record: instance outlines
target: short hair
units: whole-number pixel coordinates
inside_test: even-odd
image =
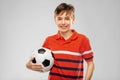
[[[61,4],[57,6],[54,12],[55,15],[64,14],[62,13],[66,12],[66,14],[73,14],[73,18],[74,16],[75,10],[73,5],[72,4],[62,3]]]

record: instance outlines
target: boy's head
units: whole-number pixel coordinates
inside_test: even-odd
[[[56,25],[57,25],[60,32],[65,32],[69,31],[71,27],[74,22],[74,17],[75,19],[74,12],[75,11],[73,6],[71,4],[61,3],[62,4],[58,5],[54,12],[54,17]]]
[[[74,18],[75,17],[74,14],[75,10],[73,6],[71,4],[61,3],[62,4],[58,5],[54,12],[54,16],[61,15],[64,13],[66,13],[66,15],[70,15]]]

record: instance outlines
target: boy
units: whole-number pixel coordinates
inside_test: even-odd
[[[45,47],[53,51],[55,59],[54,64],[51,70],[50,71],[49,76],[49,80],[83,80],[84,70],[83,61],[84,59],[87,63],[87,69],[86,73],[85,78],[84,80],[90,80],[92,76],[94,68],[93,56],[93,52],[92,52],[88,38],[85,35],[77,33],[75,30],[71,29],[72,24],[73,24],[75,19],[74,12],[74,7],[70,4],[62,3],[56,7],[54,14],[55,12],[54,16],[55,22],[58,27],[58,33],[54,35],[47,37],[43,45],[43,47]],[[41,67],[39,64],[36,64],[32,63],[32,62],[33,57],[26,65],[27,67],[28,68],[35,71],[40,71]]]

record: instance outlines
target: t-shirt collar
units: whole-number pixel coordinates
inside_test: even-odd
[[[78,37],[78,33],[73,29],[72,30],[73,34],[72,35],[69,39],[73,40],[77,38]],[[60,31],[58,31],[58,34],[57,32],[56,37],[57,41],[59,39],[63,39],[63,38],[60,33]]]

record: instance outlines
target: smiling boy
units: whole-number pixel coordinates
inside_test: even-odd
[[[93,74],[94,66],[93,57],[93,53],[90,45],[89,40],[86,36],[77,32],[73,29],[71,29],[72,26],[75,20],[74,9],[74,8],[71,4],[61,3],[62,4],[58,5],[54,12],[54,18],[55,22],[58,27],[58,33],[54,35],[48,36],[45,41],[43,45],[43,47],[45,47],[51,50],[54,54],[55,59],[54,64],[51,70],[50,71],[49,76],[49,80],[83,80],[84,77],[84,80],[91,80],[92,74]],[[27,64],[26,66],[31,70],[40,71],[41,67],[39,64],[36,64],[32,63],[32,62],[33,57]],[[87,68],[85,78],[84,75],[84,59],[87,63]]]

